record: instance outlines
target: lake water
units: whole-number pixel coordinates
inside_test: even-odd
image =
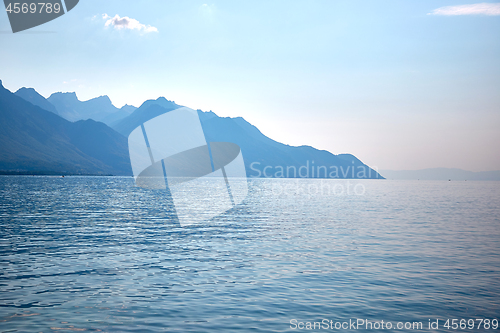
[[[173,331],[183,332],[282,331],[297,332],[309,322],[342,323],[358,319],[390,323],[423,322],[421,332],[454,331],[442,327],[447,319],[500,319],[500,182],[487,182],[355,180],[316,180],[270,179],[250,180],[248,197],[242,205],[203,224],[181,227],[172,223],[172,214],[162,191],[143,190],[134,186],[133,179],[116,177],[26,177],[2,176],[0,182],[0,332],[52,332],[59,331],[150,332]],[[428,321],[438,321],[439,329],[428,330]],[[460,331],[496,331],[476,327]]]

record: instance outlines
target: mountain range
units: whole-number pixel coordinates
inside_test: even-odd
[[[67,93],[58,92],[53,94],[46,100],[55,107],[60,115],[67,120],[72,121],[91,119],[102,122],[109,125],[126,117],[132,113],[135,109],[135,107],[128,105],[126,105],[119,109],[114,106],[108,96],[102,96],[91,99],[87,101],[79,101],[75,92]]]
[[[90,119],[71,122],[50,111],[44,109],[27,101],[4,88],[0,80],[0,120],[2,127],[0,134],[0,170],[4,173],[24,173],[97,174],[131,175],[131,168],[128,159],[128,152],[127,139],[103,123]]]
[[[182,107],[162,97],[146,101],[138,108],[126,105],[118,110],[107,96],[102,96],[86,101],[79,101],[75,93],[54,93],[47,100],[31,88],[21,88],[15,94],[4,88],[0,80],[0,118],[4,129],[0,135],[0,173],[47,173],[132,175],[128,153],[127,138],[132,130],[146,121],[162,114]],[[277,142],[264,135],[255,127],[242,118],[219,117],[215,113],[198,110],[199,117],[208,142],[226,141],[238,144],[242,151],[248,176],[257,177],[383,178],[380,174],[367,166],[354,156],[350,154],[335,155],[329,152],[308,146],[295,147]],[[302,167],[303,173],[296,173]],[[321,169],[320,176],[316,171]]]
[[[43,109],[59,115],[59,113],[53,104],[52,104],[48,101],[34,89],[32,88],[27,88],[23,87],[16,91],[15,94],[16,95],[20,97],[34,105],[38,106]]]

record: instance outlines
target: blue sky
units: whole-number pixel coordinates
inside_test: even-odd
[[[316,1],[104,1],[82,0],[73,10],[58,19],[24,32],[11,34],[6,12],[0,13],[0,77],[5,87],[14,91],[23,86],[33,87],[46,97],[57,91],[76,91],[80,101],[107,94],[117,107],[126,103],[138,106],[145,100],[162,96],[194,109],[212,110],[221,116],[242,116],[275,140],[293,145],[309,145],[336,153],[352,153],[369,165],[383,169],[418,169],[436,167],[455,167],[475,171],[500,170],[500,5],[491,1],[478,6],[472,1],[336,1],[332,0]]]

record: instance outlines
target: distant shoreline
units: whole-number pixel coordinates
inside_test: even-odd
[[[472,181],[500,181],[500,171],[485,171],[475,172],[452,168],[430,168],[432,169],[410,170],[379,170],[380,174],[389,180],[431,180]]]
[[[281,177],[247,177],[247,179],[274,179],[278,180],[291,179],[304,179],[327,180],[377,180],[400,181],[449,181],[456,182],[473,181],[471,182],[480,181],[500,181],[500,179],[456,179],[451,178],[447,179],[432,179],[396,178],[325,178],[321,178],[287,177],[289,178]],[[38,176],[61,177],[110,177],[133,178],[133,175],[127,176],[122,175],[104,174],[84,174],[68,173],[37,171],[33,172],[19,171],[0,171],[0,176]]]

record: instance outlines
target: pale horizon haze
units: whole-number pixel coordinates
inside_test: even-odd
[[[81,0],[75,8],[60,18],[26,31],[12,34],[5,10],[0,13],[0,78],[6,88],[14,92],[21,87],[32,87],[47,98],[54,92],[75,92],[81,101],[107,94],[117,108],[129,103],[137,107],[146,100],[163,97],[194,109],[211,110],[220,116],[244,118],[274,140],[291,145],[308,145],[337,154],[350,152],[368,165],[379,169],[408,170],[442,167],[478,171],[500,170],[500,3],[464,1],[221,1],[111,1]]]

